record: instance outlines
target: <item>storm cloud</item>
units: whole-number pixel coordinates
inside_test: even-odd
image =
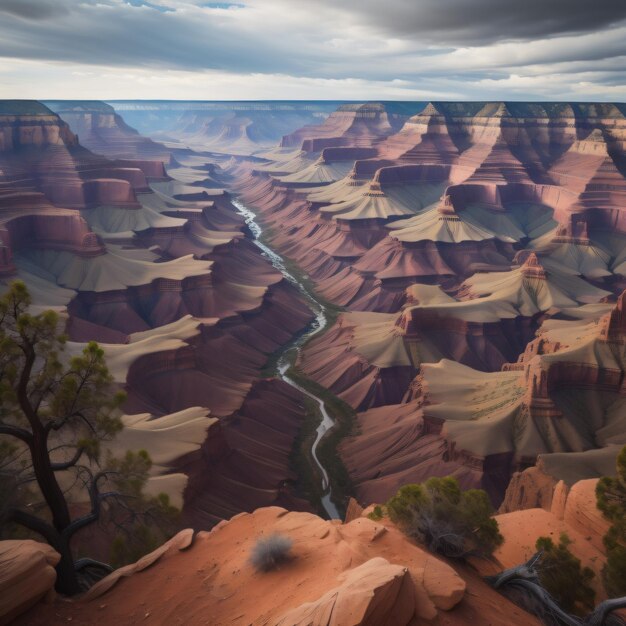
[[[55,3],[43,0],[0,0],[0,14],[4,13],[28,20],[44,20],[58,15],[67,13],[67,9],[60,3]]]
[[[480,45],[505,40],[529,40],[564,34],[589,32],[616,24],[626,18],[626,2],[621,0],[529,0],[510,2],[499,0],[369,0],[295,0],[296,4],[308,5],[312,10],[321,4],[336,7],[355,16],[365,23],[384,28],[388,34],[396,36],[412,35],[433,43],[457,45]]]

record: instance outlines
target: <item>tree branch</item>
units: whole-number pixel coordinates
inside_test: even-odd
[[[68,540],[79,530],[93,523],[99,519],[101,510],[101,503],[105,500],[111,498],[116,498],[121,497],[121,493],[115,491],[98,494],[95,500],[92,504],[92,511],[89,513],[76,519],[67,527],[63,531],[63,537]]]
[[[51,462],[51,467],[53,471],[61,471],[69,469],[77,464],[83,454],[85,450],[83,447],[78,447],[75,453],[72,458],[64,462],[60,462],[56,463]]]
[[[7,512],[6,520],[16,523],[40,535],[53,547],[58,547],[60,543],[60,538],[58,533],[54,527],[40,518],[19,509],[12,509]]]
[[[84,373],[80,378],[80,382],[77,388],[73,399],[71,408],[72,412],[80,415],[80,411],[75,410],[76,403],[80,397],[83,387],[87,384],[90,379],[93,372],[93,367],[96,359],[92,357],[88,364]],[[71,372],[76,375],[77,375],[77,372]]]
[[[75,411],[61,418],[47,422],[44,428],[47,435],[52,430],[58,431],[70,420],[74,418],[78,418],[82,420],[91,431],[92,433],[96,434],[96,430],[87,417],[80,411]]]
[[[610,613],[618,609],[626,607],[626,597],[606,600],[597,605],[594,611],[583,619],[569,614],[562,610],[546,590],[541,586],[536,568],[541,558],[543,552],[539,551],[525,563],[505,570],[494,576],[487,577],[486,580],[498,591],[514,590],[521,591],[535,600],[537,606],[544,612],[552,616],[565,626],[604,626]],[[522,607],[538,615],[541,615],[527,603],[517,601]]]
[[[93,523],[99,519],[101,508],[101,504],[105,499],[122,496],[118,491],[111,492],[99,493],[98,481],[109,475],[118,473],[119,472],[108,470],[102,470],[93,476],[89,487],[89,491],[91,504],[91,512],[78,518],[70,523],[63,531],[62,535],[68,541],[80,529]]]
[[[626,608],[626,597],[620,597],[622,598],[609,599],[602,602],[596,606],[594,610],[586,619],[585,623],[591,626],[602,626],[610,613],[621,608]]]
[[[32,441],[32,434],[28,430],[15,426],[4,423],[0,423],[0,435],[7,435],[12,436],[19,439],[25,443],[30,446]]]

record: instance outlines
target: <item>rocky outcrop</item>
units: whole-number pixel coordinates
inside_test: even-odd
[[[6,540],[0,542],[0,624],[9,624],[19,615],[24,612],[43,599],[49,603],[55,598],[54,586],[56,579],[56,572],[54,568],[60,559],[60,555],[48,545],[30,540]]]
[[[548,494],[547,479],[552,478],[531,467],[513,480],[507,491],[504,504],[496,518],[505,541],[495,554],[505,567],[511,567],[527,560],[534,553],[536,540],[541,536],[547,536],[557,542],[563,532],[571,539],[570,551],[586,565],[597,574],[591,583],[598,595],[597,601],[607,597],[602,582],[602,569],[606,561],[602,539],[611,525],[597,508],[595,491],[597,479],[579,481],[569,487],[562,481],[552,481],[552,493]],[[536,492],[537,501],[543,506],[539,508],[533,506],[532,495],[538,476],[542,476],[541,484]],[[527,487],[529,493],[524,500],[515,502],[514,498]],[[503,507],[511,510],[503,512]]]
[[[407,569],[399,565],[393,565],[382,558],[376,557],[349,571],[341,580],[341,584],[314,601],[302,605],[288,612],[276,620],[276,626],[315,624],[331,626],[362,626],[395,625],[402,626],[410,623],[415,613],[415,591]]]
[[[494,626],[535,626],[538,622],[492,590],[477,574],[465,569],[459,574],[450,566],[418,547],[389,522],[379,523],[360,516],[348,524],[326,521],[308,513],[297,513],[271,506],[221,523],[210,532],[198,532],[191,546],[182,551],[178,538],[136,564],[114,573],[97,584],[82,602],[56,603],[49,611],[44,607],[23,616],[31,626],[64,624],[68,616],[79,623],[97,612],[100,623],[112,624],[125,619],[149,619],[159,625],[178,619],[190,624],[202,622],[208,614],[213,625],[262,623],[283,626],[301,624],[372,626],[409,624],[419,626],[445,621],[461,625],[487,620]],[[289,560],[270,572],[257,572],[250,561],[250,552],[258,540],[274,533],[288,536],[293,542]],[[185,602],[172,601],[184,596]],[[115,584],[123,576],[123,583]]]
[[[194,533],[192,529],[184,529],[176,534],[170,539],[164,543],[155,550],[145,555],[136,562],[117,569],[112,573],[96,583],[80,598],[81,602],[88,602],[101,596],[116,585],[121,579],[132,576],[151,566],[160,560],[164,555],[178,551],[183,551],[189,548],[193,542]]]
[[[5,121],[13,139],[21,137],[14,124],[37,126],[40,130],[22,134],[23,142],[0,152],[0,209],[1,270],[4,282],[17,275],[25,281],[38,308],[56,307],[66,321],[72,354],[81,351],[81,342],[98,340],[103,346],[116,383],[128,391],[123,439],[134,448],[146,446],[155,460],[148,488],[167,492],[189,525],[207,527],[238,512],[274,503],[305,510],[310,506],[299,496],[289,456],[305,415],[300,396],[279,381],[261,382],[261,371],[269,355],[303,329],[313,316],[295,289],[263,258],[259,249],[246,239],[246,226],[227,193],[213,188],[206,176],[219,175],[219,167],[180,150],[176,161],[168,159],[174,178],[165,177],[164,161],[154,158],[157,146],[126,126],[110,106],[99,103],[57,103],[93,149],[117,157],[114,161],[86,150],[62,120],[41,104],[0,106],[0,128]],[[174,438],[166,450],[163,432]],[[139,164],[129,157],[141,156]],[[88,536],[82,543],[90,549]]]
[[[586,537],[589,542],[597,549],[603,551],[604,547],[602,539],[609,529],[610,523],[597,508],[597,500],[595,491],[597,483],[596,478],[577,482],[567,491],[564,498],[565,502],[562,508],[562,519],[572,528]],[[561,516],[561,510],[553,507],[553,513]]]
[[[32,147],[42,147],[61,145],[68,145],[75,146],[79,143],[67,124],[61,121],[57,115],[43,104],[33,101],[9,101],[3,101],[0,111],[0,153]]]
[[[262,211],[274,231],[274,243],[301,264],[318,283],[321,292],[333,302],[359,310],[398,310],[397,290],[416,282],[436,282],[454,290],[459,285],[453,281],[476,272],[500,272],[514,261],[514,252],[562,224],[552,246],[545,249],[560,269],[595,278],[607,275],[606,261],[598,267],[595,256],[603,257],[602,247],[592,241],[585,250],[580,242],[561,242],[570,220],[586,221],[596,229],[620,228],[623,177],[613,160],[620,158],[626,122],[618,107],[559,104],[551,106],[522,103],[433,103],[382,142],[370,131],[368,144],[351,137],[353,119],[376,120],[374,105],[341,108],[322,125],[303,129],[283,139],[291,146],[306,137],[304,153],[298,158],[255,166],[252,177],[238,175],[237,186],[248,202]],[[375,147],[379,155],[366,158],[355,154],[355,167],[340,180],[340,172],[320,178],[315,158],[334,134],[341,137],[339,145]],[[314,183],[326,189],[296,191],[293,183]],[[370,235],[366,243],[361,236],[365,229]],[[376,292],[366,299],[362,294]]]
[[[557,480],[541,471],[540,467],[532,467],[520,472],[515,472],[512,476],[499,509],[499,513],[507,513],[519,510],[535,508],[542,508],[548,511],[552,509],[553,498],[557,484]]]
[[[163,164],[169,161],[169,151],[162,145],[142,136],[134,129],[127,125],[123,118],[117,114],[112,106],[100,101],[48,101],[47,106],[69,125],[73,132],[79,137],[81,144],[93,152],[110,157],[124,159],[143,159],[146,175],[153,177],[161,177],[165,175]]]
[[[325,148],[338,147],[362,147],[369,148],[377,142],[392,134],[394,129],[383,104],[374,103],[353,105],[342,105],[325,120],[323,124],[316,126],[308,126],[283,137],[280,145],[285,148],[289,147],[300,148],[306,152],[318,152]]]

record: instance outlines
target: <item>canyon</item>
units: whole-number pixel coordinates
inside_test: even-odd
[[[262,613],[267,624],[309,623],[312,616],[333,610],[360,613],[357,623],[465,624],[487,611],[493,624],[534,624],[532,617],[504,601],[467,567],[460,572],[407,541],[392,524],[367,518],[372,505],[384,503],[404,485],[437,476],[455,476],[463,488],[487,490],[506,541],[497,557],[507,568],[530,556],[529,552],[543,528],[575,536],[579,558],[599,568],[605,527],[591,500],[598,477],[614,474],[617,453],[626,444],[626,105],[612,103],[404,102],[392,103],[293,102],[293,103],[0,101],[0,281],[4,287],[18,277],[29,287],[35,311],[54,309],[63,317],[70,356],[95,339],[103,347],[115,384],[125,391],[124,428],[113,445],[116,452],[144,447],[153,458],[148,493],[166,493],[181,511],[180,528],[188,528],[153,558],[157,565],[135,572],[111,592],[118,600],[104,603],[107,623],[124,622],[117,608],[161,585],[163,577],[221,570],[224,604],[198,604],[193,611],[212,611],[214,623],[251,623]],[[296,537],[297,561],[263,581],[244,562],[254,536],[271,528]],[[32,623],[60,623],[73,615],[78,623],[89,623],[88,604],[63,610],[58,622],[47,621],[44,608],[31,615]],[[244,606],[237,588],[254,582],[254,597]],[[288,582],[294,568],[310,582],[300,588]],[[189,624],[199,613],[176,613]],[[49,568],[50,554],[36,557]]]

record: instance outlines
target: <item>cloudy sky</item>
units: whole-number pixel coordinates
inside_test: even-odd
[[[137,99],[501,99],[626,101],[626,0],[349,0],[239,0],[235,3],[198,0],[0,0],[0,98]]]

